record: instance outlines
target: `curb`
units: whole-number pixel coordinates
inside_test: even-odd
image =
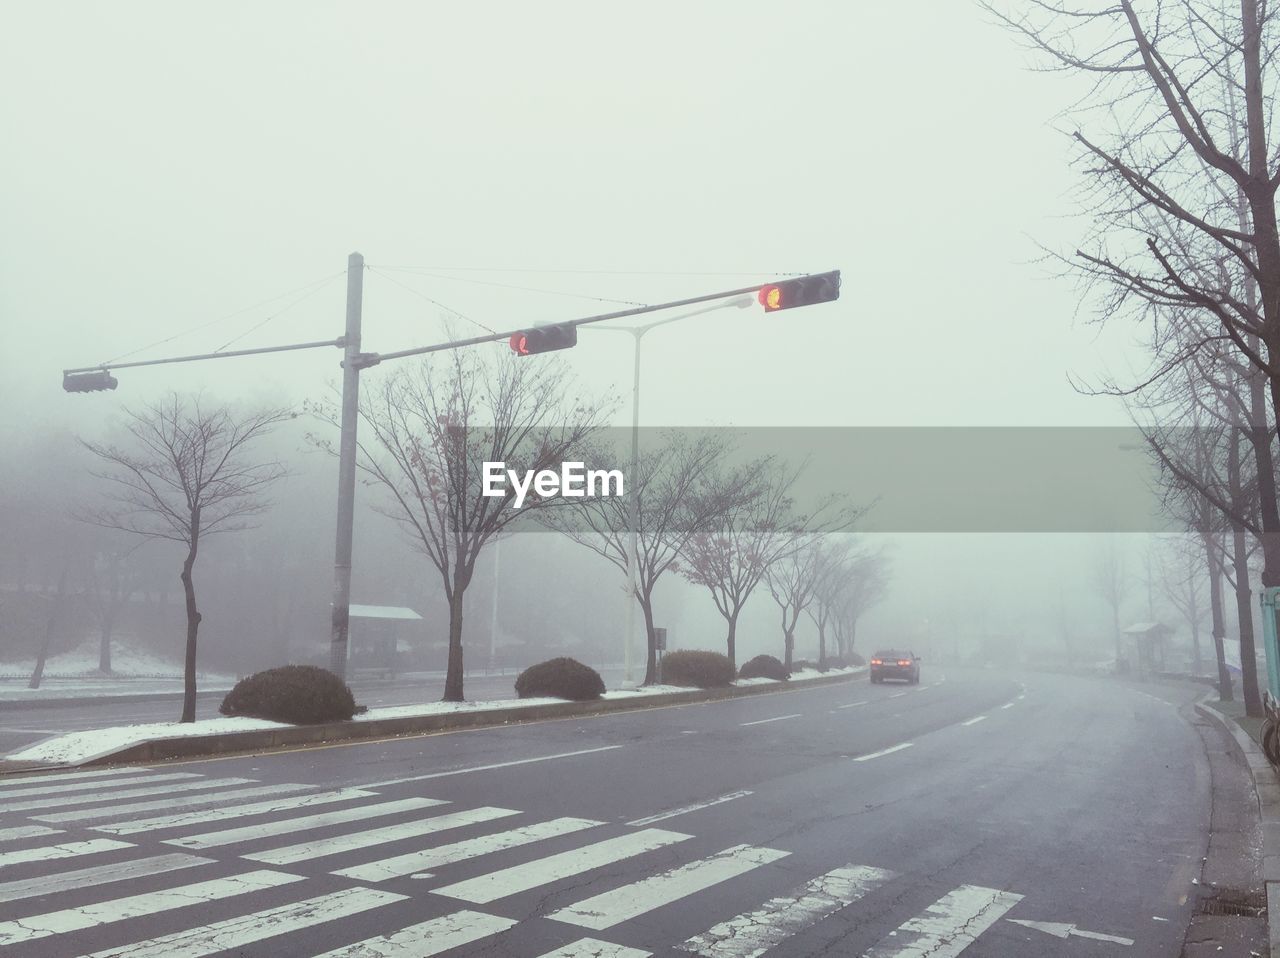
[[[1280,956],[1280,776],[1267,759],[1260,746],[1236,723],[1216,710],[1197,701],[1194,706],[1198,713],[1216,723],[1229,734],[1242,754],[1254,785],[1263,833],[1262,872],[1266,892],[1268,933],[1271,954]]]
[[[477,710],[473,713],[455,712],[436,715],[343,722],[219,733],[214,735],[153,739],[100,753],[82,761],[56,766],[61,769],[112,764],[150,763],[168,759],[187,759],[207,756],[266,751],[281,748],[371,739],[382,739],[446,731],[501,726],[511,724],[717,701],[752,695],[795,691],[852,681],[868,674],[865,666],[855,671],[828,677],[805,679],[789,684],[777,683],[671,693],[584,702],[568,701],[538,705]],[[0,777],[8,773],[0,768]]]

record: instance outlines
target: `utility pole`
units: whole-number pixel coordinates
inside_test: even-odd
[[[331,630],[330,671],[345,680],[348,654],[349,618],[359,397],[359,385],[364,258],[359,252],[352,252],[348,261],[346,319],[344,348],[337,516]]]

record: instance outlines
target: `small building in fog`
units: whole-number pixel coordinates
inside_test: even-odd
[[[1159,622],[1138,622],[1124,628],[1121,633],[1121,650],[1120,660],[1129,670],[1153,672],[1166,671],[1170,637],[1173,633],[1173,629]]]
[[[348,669],[352,672],[368,672],[392,677],[398,672],[401,641],[417,631],[423,617],[410,608],[404,607],[356,604],[350,604],[348,642]]]

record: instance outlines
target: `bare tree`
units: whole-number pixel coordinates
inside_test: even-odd
[[[1202,673],[1203,665],[1200,637],[1208,612],[1205,591],[1207,580],[1198,541],[1180,538],[1161,564],[1164,593],[1187,623],[1192,634],[1193,670],[1196,674]]]
[[[766,569],[766,578],[770,592],[779,607],[784,643],[784,665],[790,670],[794,659],[795,628],[800,616],[814,600],[823,556],[823,540],[819,537],[807,537],[799,547]]]
[[[81,444],[102,462],[102,470],[92,473],[110,484],[106,507],[80,516],[91,523],[152,539],[164,539],[182,544],[186,550],[180,577],[184,591],[187,623],[184,662],[184,695],[181,722],[195,721],[197,638],[200,621],[193,574],[201,542],[211,535],[244,529],[265,509],[264,495],[270,485],[285,475],[285,468],[277,461],[256,462],[248,456],[250,444],[295,414],[286,409],[272,408],[237,414],[224,407],[174,393],[164,400],[128,412],[126,446],[81,439]]]
[[[1201,367],[1224,358],[1252,372],[1245,380],[1255,414],[1250,420],[1258,481],[1258,523],[1263,552],[1262,585],[1280,587],[1280,516],[1271,432],[1263,420],[1276,421],[1280,405],[1280,232],[1275,195],[1280,185],[1280,153],[1271,130],[1277,87],[1276,55],[1280,42],[1276,9],[1264,0],[1233,0],[1197,3],[1154,0],[1139,9],[1128,0],[1101,7],[1033,0],[1015,13],[1003,13],[995,3],[983,4],[1045,57],[1050,68],[1087,75],[1095,82],[1076,115],[1097,129],[1073,133],[1091,189],[1086,198],[1096,226],[1087,244],[1069,262],[1101,293],[1099,321],[1128,316],[1147,323],[1156,347],[1153,368],[1141,382],[1116,392],[1138,391],[1192,362]],[[1269,418],[1255,413],[1267,404]]]
[[[841,656],[847,658],[853,655],[858,622],[869,610],[882,601],[887,594],[890,579],[889,552],[883,547],[852,554],[844,566],[845,585],[837,594],[833,620]]]
[[[749,464],[738,470],[725,467],[733,448],[732,440],[723,434],[704,432],[692,435],[670,429],[654,447],[641,450],[635,473],[627,477],[627,496],[579,500],[569,509],[557,514],[552,524],[574,541],[603,556],[624,572],[628,570],[630,497],[635,497],[638,523],[635,539],[634,597],[643,612],[647,638],[646,685],[656,681],[656,641],[654,629],[653,592],[660,578],[669,571],[678,570],[692,541],[699,536],[713,536],[724,527],[727,515],[745,507],[758,487],[760,464]]]
[[[139,543],[131,549],[120,548],[118,543],[112,542],[90,559],[87,572],[87,588],[90,608],[97,622],[99,634],[99,671],[105,674],[112,674],[112,637],[119,613],[141,587],[142,580],[137,570],[127,560]]]
[[[440,358],[426,359],[398,370],[362,398],[360,415],[366,427],[360,446],[359,466],[372,483],[382,488],[388,499],[378,508],[399,524],[440,575],[449,609],[448,654],[444,701],[464,700],[463,616],[464,598],[483,547],[513,523],[563,501],[553,497],[530,496],[516,509],[513,484],[503,483],[500,496],[485,495],[485,462],[501,463],[518,472],[557,469],[565,460],[581,456],[578,451],[601,426],[609,404],[583,401],[565,366],[554,358],[525,359],[509,355],[494,363],[476,351],[455,350]],[[334,410],[321,406],[319,414],[333,423]],[[327,439],[312,439],[328,449]]]
[[[789,470],[775,462],[765,462],[751,468],[759,471],[758,482],[745,492],[740,502],[730,507],[714,531],[693,535],[686,546],[681,572],[692,583],[706,587],[727,624],[727,657],[736,665],[736,626],[742,609],[771,566],[803,546],[808,537],[843,529],[857,519],[857,511],[844,506],[838,497],[827,498],[810,514],[796,513],[790,492],[804,467]]]

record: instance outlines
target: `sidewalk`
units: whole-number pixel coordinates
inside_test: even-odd
[[[1210,766],[1212,805],[1209,845],[1201,876],[1202,889],[1183,953],[1188,958],[1265,954],[1280,955],[1280,779],[1262,754],[1260,747],[1231,713],[1243,713],[1242,703],[1221,703],[1208,696],[1195,705],[1200,721],[1193,723],[1204,739]],[[1260,720],[1243,719],[1246,725],[1260,726]],[[1269,952],[1261,949],[1261,942],[1269,942]]]

